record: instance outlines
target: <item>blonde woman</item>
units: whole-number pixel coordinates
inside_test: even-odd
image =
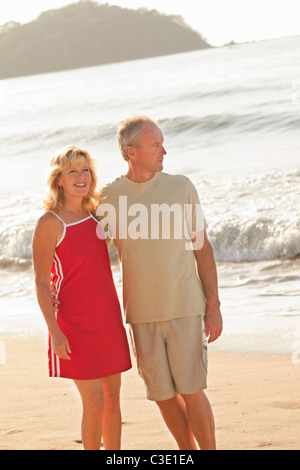
[[[37,298],[49,330],[49,375],[53,377],[61,377],[73,379],[80,393],[83,405],[82,428],[82,438],[84,449],[100,449],[102,436],[105,449],[121,449],[121,415],[119,398],[121,382],[121,373],[131,368],[129,349],[125,330],[123,325],[120,307],[112,276],[106,242],[96,236],[97,222],[93,216],[96,206],[96,179],[94,161],[87,151],[72,146],[66,148],[51,160],[48,182],[49,194],[44,203],[45,212],[37,222],[33,238],[33,258]],[[51,275],[60,302],[59,311],[55,313],[50,287]]]

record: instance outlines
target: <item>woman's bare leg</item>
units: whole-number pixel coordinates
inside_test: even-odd
[[[101,446],[102,430],[102,426],[105,404],[104,393],[102,383],[102,379],[97,379],[93,380],[74,380],[81,396],[83,408],[81,434],[82,432],[82,441],[85,450],[99,450]]]
[[[120,450],[121,446],[121,431],[122,423],[120,403],[121,373],[116,375],[110,376],[102,379],[102,383],[105,397],[105,408],[103,420],[103,437],[105,450]]]

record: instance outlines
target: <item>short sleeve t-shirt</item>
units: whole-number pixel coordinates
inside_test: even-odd
[[[190,240],[194,234],[203,231],[207,226],[196,189],[190,180],[186,176],[158,173],[151,179],[142,183],[133,182],[125,176],[120,177],[103,188],[101,192],[101,201],[96,214],[101,218],[102,228],[113,240],[118,253],[122,268],[123,292],[123,301],[126,323],[144,323],[164,321],[188,316],[201,315],[205,313],[206,302],[202,286],[197,273],[195,258]]]

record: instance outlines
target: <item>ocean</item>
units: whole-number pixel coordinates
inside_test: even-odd
[[[284,38],[88,68],[4,80],[0,80],[0,158],[2,170],[0,220],[0,337],[47,338],[46,326],[36,301],[31,256],[31,240],[35,222],[42,212],[41,205],[45,191],[46,176],[51,155],[65,145],[73,144],[86,147],[98,162],[99,183],[103,185],[126,172],[126,164],[119,152],[116,135],[119,121],[133,113],[148,115],[157,120],[164,134],[167,153],[164,164],[165,173],[187,175],[197,187],[208,225],[207,232],[214,250],[218,270],[221,307],[224,319],[224,332],[220,339],[209,346],[212,351],[254,353],[293,354],[300,348],[300,141],[299,136],[300,114],[300,36]],[[122,303],[121,274],[117,258],[112,250],[111,258],[114,277],[118,293]]]

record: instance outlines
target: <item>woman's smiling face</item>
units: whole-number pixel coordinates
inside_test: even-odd
[[[67,196],[68,195],[78,197],[78,196],[83,197],[87,195],[89,191],[91,182],[91,176],[87,159],[84,157],[77,162],[68,167],[62,170],[61,175],[58,181],[58,186],[63,188],[64,195]]]

